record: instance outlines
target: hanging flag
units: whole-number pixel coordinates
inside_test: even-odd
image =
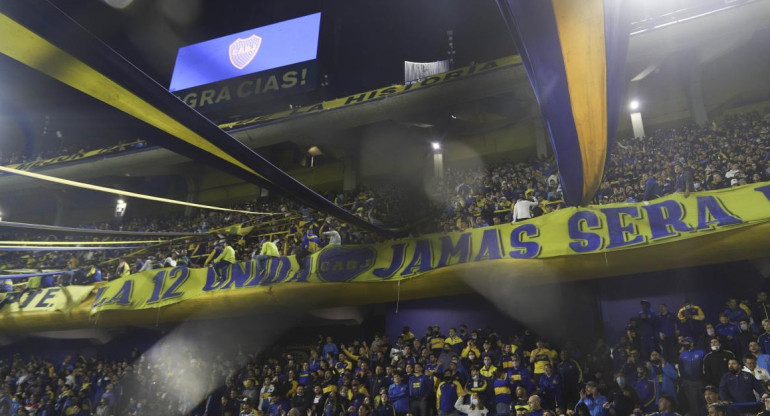
[[[629,34],[629,22],[623,0],[497,0],[504,19],[518,49],[531,83],[553,147],[560,174],[564,197],[567,204],[572,206],[589,204],[600,186],[609,152],[613,142],[623,95],[624,76]]]

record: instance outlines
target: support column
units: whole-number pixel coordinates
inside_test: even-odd
[[[343,158],[343,191],[352,191],[357,188],[358,170],[358,165],[354,159],[348,155]]]
[[[198,196],[200,190],[201,182],[201,178],[200,171],[196,171],[199,173],[188,173],[183,176],[186,186],[186,193],[185,202],[193,203],[197,202]],[[191,216],[193,208],[189,206],[185,206],[184,216]]]
[[[637,138],[641,138],[646,137],[643,124],[642,116],[640,112],[631,112],[631,119],[634,137]]]
[[[538,157],[543,157],[548,156],[548,142],[549,140],[547,135],[543,124],[543,120],[538,116],[533,119],[535,136],[536,152]]]
[[[687,95],[689,108],[693,122],[699,125],[705,125],[708,121],[708,117],[703,98],[701,74],[700,65],[692,65],[689,71],[687,71]]]
[[[56,211],[53,223],[54,226],[61,226],[64,213],[64,202],[62,196],[57,192],[50,192],[54,196],[54,200],[56,205]]]
[[[433,158],[434,176],[435,179],[443,179],[443,175],[444,171],[443,166],[443,153],[441,149],[437,149],[439,150],[434,150]]]

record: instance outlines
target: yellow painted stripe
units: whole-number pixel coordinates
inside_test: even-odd
[[[259,174],[193,131],[115,82],[26,28],[4,14],[0,14],[0,52],[20,62],[52,77],[72,87],[182,140],[196,147],[220,158],[269,182],[271,181]]]
[[[277,215],[278,213],[259,212],[245,211],[193,203],[148,195],[135,193],[106,187],[74,181],[26,171],[0,166],[0,171],[50,182],[85,189],[113,194],[121,196],[179,205],[205,209],[248,214],[255,215]]]
[[[570,96],[572,110],[580,145],[584,176],[583,189],[584,204],[588,202],[584,198],[591,198],[600,185],[606,159],[607,145],[606,57],[604,31],[604,19],[603,0],[552,0],[553,8],[561,45]]]

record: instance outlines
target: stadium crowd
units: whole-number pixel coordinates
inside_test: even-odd
[[[687,125],[676,129],[656,131],[651,137],[620,139],[611,153],[602,183],[594,202],[600,204],[647,201],[676,192],[693,192],[721,189],[770,180],[770,113],[757,112],[726,117],[707,126]],[[563,207],[558,172],[553,159],[540,159],[532,163],[504,164],[484,169],[475,168],[458,170],[448,169],[444,179],[438,186],[444,201],[448,201],[437,230],[455,231],[513,221],[516,202],[525,202],[517,220],[538,216]]]
[[[235,209],[273,213],[262,216],[201,210],[190,216],[171,215],[147,217],[128,216],[117,221],[86,225],[89,229],[152,232],[190,232],[204,235],[214,230],[214,237],[182,239],[161,245],[150,251],[83,251],[72,254],[59,252],[5,253],[2,259],[3,269],[62,269],[75,273],[72,264],[103,267],[106,277],[119,277],[124,269],[118,259],[125,256],[131,272],[172,263],[163,260],[186,257],[189,265],[207,265],[208,255],[219,248],[214,247],[231,226],[254,227],[246,236],[228,236],[235,251],[231,261],[255,259],[267,242],[274,244],[278,255],[297,255],[302,258],[329,243],[364,244],[380,241],[376,234],[354,228],[298,203],[279,197],[268,197],[234,205]],[[770,114],[757,112],[725,117],[707,126],[688,125],[677,129],[656,131],[651,137],[620,140],[611,154],[603,181],[595,200],[597,204],[646,201],[675,192],[689,193],[730,187],[770,180]],[[537,159],[531,163],[504,164],[483,168],[447,169],[445,176],[435,184],[432,195],[415,196],[401,187],[393,185],[324,195],[336,204],[375,224],[393,224],[412,222],[414,233],[451,232],[521,220],[546,214],[563,206],[558,173],[554,159]],[[27,231],[23,234],[3,233],[7,241],[56,239],[78,241],[78,235],[51,236],[47,233]]]
[[[561,416],[625,416],[654,415],[729,416],[770,410],[770,304],[764,291],[751,304],[730,297],[716,319],[706,316],[702,308],[686,299],[678,311],[642,300],[639,313],[629,318],[624,334],[612,347],[601,339],[568,341],[556,346],[528,331],[498,334],[490,327],[472,329],[463,324],[445,330],[431,324],[420,337],[405,326],[400,334],[376,334],[369,340],[353,337],[337,342],[330,336],[302,340],[301,346],[277,345],[258,353],[215,351],[204,351],[197,343],[178,343],[163,339],[144,354],[136,350],[123,360],[113,361],[76,354],[55,362],[50,359],[17,355],[0,359],[0,376],[3,380],[0,415],[56,416],[61,415],[182,415],[215,416],[259,415],[280,416],[427,416],[440,415]]]

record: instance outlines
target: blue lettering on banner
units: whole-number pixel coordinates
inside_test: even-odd
[[[256,261],[250,261],[243,263],[238,263],[230,266],[230,277],[223,286],[219,288],[223,290],[228,289],[234,286],[236,289],[248,286],[251,280],[255,278],[256,274]]]
[[[510,240],[513,250],[509,252],[509,256],[513,258],[518,258],[525,259],[534,258],[538,256],[541,250],[541,246],[537,243],[533,241],[523,241],[521,236],[525,235],[529,238],[531,238],[539,236],[539,228],[533,224],[524,224],[513,229],[510,236]]]
[[[645,242],[645,237],[639,233],[638,228],[633,222],[627,222],[626,217],[630,217],[634,219],[641,219],[638,208],[633,205],[628,207],[621,207],[605,208],[601,209],[606,218],[609,241],[607,249],[627,246],[639,244]]]
[[[770,185],[766,185],[764,186],[758,187],[754,189],[756,191],[761,193],[765,196],[768,201],[770,201]]]
[[[39,290],[32,290],[34,291],[26,292],[26,296],[22,297],[19,298],[19,309],[23,309],[27,308],[27,307],[37,295],[41,293],[41,291]],[[46,307],[51,305],[45,304],[47,306]]]
[[[410,275],[416,273],[423,273],[432,270],[432,251],[430,241],[431,240],[422,239],[415,241],[415,250],[412,259],[401,273],[401,276]]]
[[[185,292],[177,291],[189,277],[190,273],[187,267],[176,267],[167,272],[162,270],[153,277],[153,291],[151,297],[145,302],[148,304],[152,304],[158,302],[176,298],[183,296]],[[167,286],[166,281],[170,281],[170,285]]]
[[[436,267],[439,268],[447,266],[451,264],[459,264],[469,262],[472,248],[471,233],[464,233],[459,236],[456,244],[453,244],[451,236],[442,236],[439,238],[441,242],[441,255]],[[455,257],[458,257],[456,262],[450,261]]]
[[[714,196],[697,196],[698,223],[697,230],[709,229],[715,226],[720,227],[731,225],[739,224],[743,222],[740,218],[731,214],[722,204],[720,200]]]
[[[569,247],[575,252],[580,253],[590,252],[598,250],[602,247],[603,243],[602,237],[595,233],[583,230],[583,223],[588,230],[594,230],[601,229],[601,222],[598,216],[593,211],[578,211],[569,218],[568,223],[568,228],[569,236],[573,241],[569,243]]]
[[[288,258],[284,257],[280,257],[278,258],[274,258],[269,267],[267,276],[264,279],[260,284],[260,286],[265,286],[280,282],[287,278],[288,274],[291,269],[291,263]]]
[[[209,267],[206,274],[206,282],[202,290],[205,292],[208,292],[217,289],[224,284],[224,280],[217,280],[215,272],[213,268]]]
[[[126,280],[121,287],[117,293],[111,298],[102,304],[107,305],[116,304],[122,306],[131,306],[131,297],[133,290],[133,280]]]
[[[373,270],[373,275],[377,277],[382,279],[386,279],[394,276],[397,271],[402,267],[405,261],[405,253],[407,245],[406,243],[398,243],[391,246],[393,253],[391,257],[391,264],[387,269],[383,268],[377,268]]]
[[[319,253],[317,263],[317,274],[320,279],[327,282],[347,282],[352,280],[367,271],[374,265],[376,258],[376,252],[373,248],[364,246],[358,247],[344,247],[339,245],[328,247]]]
[[[669,237],[681,235],[679,233],[693,231],[693,228],[684,222],[685,212],[683,207],[675,201],[671,200],[666,200],[660,202],[641,207],[646,211],[649,221],[651,232],[651,240],[657,240]]]
[[[50,288],[46,289],[43,295],[35,306],[37,308],[49,308],[55,306],[46,302],[47,300],[55,298],[57,293],[61,292],[62,288],[58,287],[53,287],[55,288]]]
[[[499,231],[493,227],[489,229],[485,229],[482,235],[481,246],[478,254],[474,259],[474,261],[501,259],[502,257],[501,241]]]
[[[310,272],[309,268],[303,268],[296,271],[293,276],[286,280],[286,282],[307,283],[308,281],[309,276]]]
[[[91,309],[94,309],[100,306],[105,303],[107,299],[104,297],[105,291],[106,293],[107,286],[102,286],[97,289],[97,292],[94,301],[92,304]]]

